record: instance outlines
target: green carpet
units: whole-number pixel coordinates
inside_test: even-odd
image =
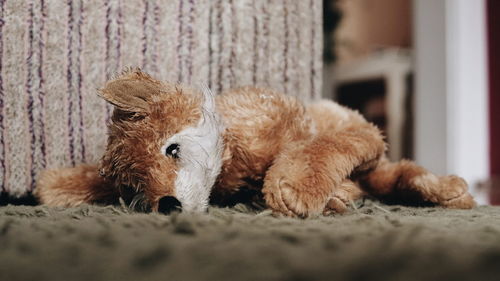
[[[438,208],[413,208],[383,205],[377,202],[366,201],[363,206],[344,215],[307,219],[275,218],[267,211],[256,211],[240,205],[230,209],[211,208],[208,214],[177,214],[169,215],[132,213],[120,207],[85,206],[69,209],[55,209],[42,206],[6,206],[0,208],[0,280],[248,280],[500,280],[500,208],[483,206],[472,210],[449,210]]]

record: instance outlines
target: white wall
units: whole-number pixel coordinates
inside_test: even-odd
[[[414,0],[415,63],[416,67],[415,86],[416,137],[415,142],[416,162],[439,174],[457,174],[465,178],[473,188],[478,181],[487,179],[489,173],[487,87],[486,38],[485,1],[481,0]],[[485,199],[477,197],[479,203],[486,203]]]
[[[435,173],[444,174],[448,172],[446,147],[448,142],[446,130],[447,100],[446,65],[446,12],[445,1],[425,0],[414,0],[414,7],[415,84],[415,157],[417,162]]]

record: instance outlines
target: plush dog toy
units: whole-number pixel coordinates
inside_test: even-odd
[[[186,211],[205,211],[210,200],[216,203],[229,202],[243,190],[252,190],[261,195],[267,206],[276,213],[302,217],[345,210],[351,201],[360,197],[365,192],[375,197],[400,203],[418,204],[427,203],[453,208],[471,208],[476,204],[468,192],[466,181],[456,176],[437,176],[409,161],[390,163],[384,156],[386,146],[380,131],[356,112],[326,100],[305,105],[294,98],[266,89],[247,87],[231,90],[214,97],[208,88],[199,88],[157,81],[139,70],[128,70],[107,84],[98,94],[115,107],[109,129],[107,148],[99,165],[85,165],[69,168],[44,171],[39,179],[36,193],[42,203],[54,206],[73,206],[83,203],[117,203],[120,197],[131,206],[139,209],[166,212],[180,208]]]

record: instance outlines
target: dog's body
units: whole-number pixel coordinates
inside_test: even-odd
[[[467,189],[467,185],[461,178],[454,176],[437,177],[411,162],[389,163],[384,156],[385,144],[379,130],[355,112],[329,101],[321,101],[305,106],[296,99],[268,90],[248,87],[231,90],[213,98],[206,89],[201,93],[195,89],[161,83],[138,71],[125,73],[117,79],[108,83],[100,95],[116,107],[110,126],[108,146],[100,167],[88,166],[48,171],[43,174],[38,184],[37,193],[42,202],[51,205],[73,206],[85,202],[115,202],[119,196],[128,197],[134,205],[141,199],[154,210],[162,209],[162,198],[175,197],[185,210],[200,211],[206,208],[210,192],[214,202],[222,202],[246,186],[261,192],[267,206],[277,213],[293,216],[309,216],[331,211],[343,211],[351,200],[362,195],[361,189],[374,196],[418,204],[427,202],[448,207],[471,208],[475,204]]]

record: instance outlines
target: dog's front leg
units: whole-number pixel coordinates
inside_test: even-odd
[[[317,135],[310,140],[299,141],[288,144],[278,155],[266,174],[263,191],[268,206],[276,212],[291,216],[305,217],[322,213],[331,195],[339,185],[358,169],[369,170],[371,166],[375,166],[385,151],[385,144],[379,130],[371,124],[367,123],[344,127],[341,131],[330,134],[323,133]]]

